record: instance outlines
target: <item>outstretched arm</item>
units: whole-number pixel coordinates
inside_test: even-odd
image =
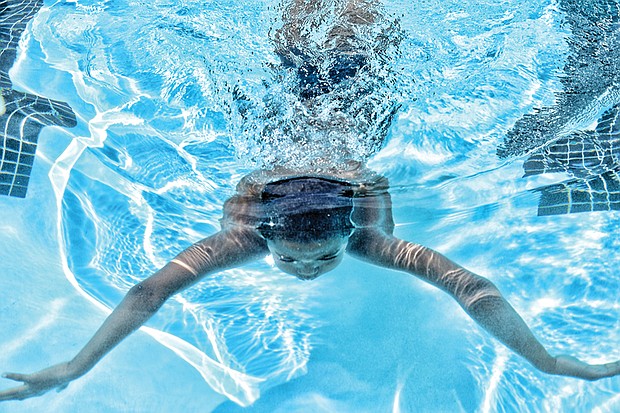
[[[437,252],[420,245],[407,242],[379,232],[366,231],[352,236],[347,250],[354,256],[384,267],[406,271],[415,275],[449,293],[475,321],[511,349],[525,358],[539,370],[551,374],[576,377],[588,380],[595,380],[620,374],[620,361],[599,365],[589,365],[569,356],[551,356],[533,334],[520,316],[504,298],[492,282],[461,267]]]
[[[114,310],[83,349],[69,362],[62,363],[32,374],[5,373],[4,377],[25,383],[23,385],[0,392],[0,400],[22,399],[42,394],[54,388],[61,389],[67,386],[69,382],[85,374],[106,354],[126,337],[141,326],[152,317],[169,297],[195,283],[205,275],[237,266],[264,256],[267,250],[262,240],[254,231],[232,229],[220,232],[195,244],[180,254],[176,258],[150,277],[131,288],[122,301]]]

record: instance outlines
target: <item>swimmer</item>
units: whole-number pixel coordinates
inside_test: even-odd
[[[303,173],[281,170],[261,170],[246,177],[237,185],[237,193],[225,203],[221,231],[191,246],[153,275],[131,288],[125,297],[81,351],[71,360],[32,374],[6,373],[5,378],[20,381],[23,385],[0,392],[0,400],[22,399],[42,394],[52,389],[61,389],[90,370],[103,356],[155,314],[167,299],[213,273],[259,260],[270,254],[279,269],[302,280],[312,280],[337,267],[345,253],[372,264],[409,273],[447,292],[476,322],[508,347],[545,373],[593,380],[620,375],[620,361],[593,366],[566,355],[552,356],[535,337],[523,320],[506,300],[492,282],[461,267],[436,251],[395,237],[387,180],[360,165],[352,163],[348,171],[328,171],[321,174]]]
[[[5,373],[4,377],[24,384],[0,392],[0,400],[23,399],[43,394],[53,389],[63,389],[72,381],[84,375],[120,342],[150,319],[170,297],[214,273],[254,262],[271,255],[276,266],[284,272],[306,281],[313,280],[335,268],[346,254],[374,265],[411,274],[446,292],[483,328],[538,369],[549,374],[595,380],[620,375],[620,361],[603,364],[588,364],[568,355],[552,356],[536,338],[523,320],[491,281],[467,270],[437,252],[418,244],[397,238],[393,233],[394,225],[387,179],[368,169],[361,161],[349,161],[345,167],[293,169],[282,167],[258,170],[243,178],[237,186],[236,194],[224,203],[220,231],[200,241],[183,251],[157,272],[131,288],[123,299],[89,341],[73,359],[31,374]],[[320,93],[331,93],[323,82],[315,82],[320,89],[311,91],[302,72],[300,78],[302,99],[311,100]],[[355,14],[355,7],[361,7],[360,14],[367,11],[369,2],[350,1],[345,4]],[[313,2],[297,0],[293,3],[307,6]],[[347,66],[350,74],[358,70]],[[363,64],[365,59],[355,59]]]

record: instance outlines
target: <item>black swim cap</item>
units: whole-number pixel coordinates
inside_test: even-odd
[[[258,227],[259,231],[264,238],[269,240],[278,239],[305,241],[327,239],[336,236],[349,236],[353,228],[350,218],[353,206],[352,201],[354,193],[349,183],[324,178],[305,177],[282,180],[266,185],[261,195],[264,219]]]

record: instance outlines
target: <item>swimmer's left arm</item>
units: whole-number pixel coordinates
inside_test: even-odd
[[[85,374],[91,369],[113,348],[152,317],[164,303],[171,296],[197,282],[206,275],[240,265],[263,257],[267,250],[261,238],[251,231],[230,230],[220,232],[195,244],[184,251],[159,271],[130,289],[125,297],[104,322],[84,348],[69,362],[61,363],[32,374],[6,373],[3,377],[24,383],[20,386],[0,391],[0,400],[19,400],[43,394],[52,389],[61,390],[74,380]]]
[[[595,380],[620,374],[620,361],[599,365],[590,365],[569,356],[551,356],[533,334],[524,321],[490,280],[468,271],[437,252],[423,246],[404,241],[378,232],[367,231],[361,236],[352,236],[349,242],[348,251],[359,258],[384,267],[405,271],[413,274],[449,293],[475,321],[511,349],[525,358],[539,370],[551,374],[576,377],[588,380]]]

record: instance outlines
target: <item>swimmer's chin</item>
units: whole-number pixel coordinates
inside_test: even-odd
[[[292,274],[293,275],[298,279],[304,281],[310,281],[314,280],[318,278],[323,274],[310,275]]]
[[[306,274],[290,271],[280,268],[282,271],[289,275],[291,275],[302,281],[312,281],[331,271],[332,270],[321,271],[311,274]]]

